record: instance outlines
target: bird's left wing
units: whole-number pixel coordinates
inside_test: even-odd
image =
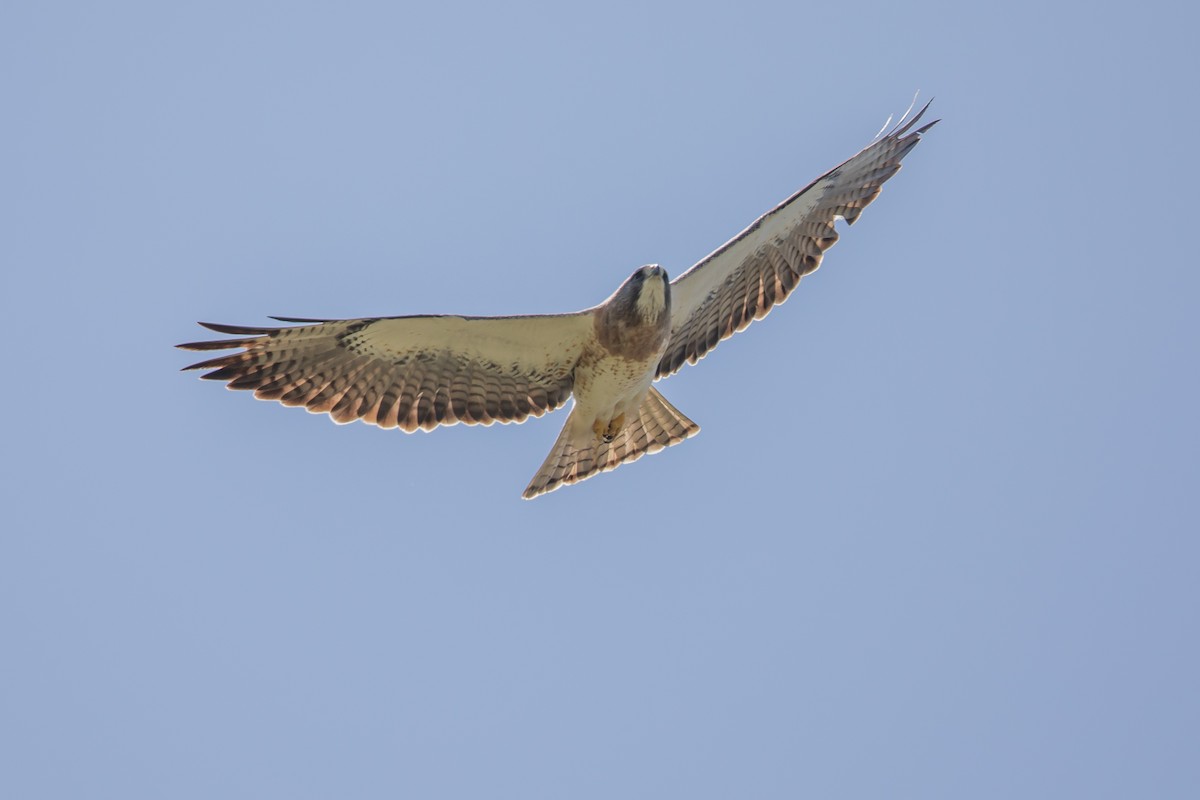
[[[783,302],[802,277],[818,269],[824,252],[839,239],[833,222],[839,216],[852,225],[863,209],[880,193],[882,184],[899,170],[901,160],[936,121],[912,130],[928,108],[928,102],[913,118],[900,121],[861,152],[796,193],[671,283],[672,327],[669,345],[659,364],[655,379],[671,375],[685,363],[695,363],[723,340],[765,316],[774,305]]]
[[[253,390],[256,397],[331,415],[339,424],[358,419],[386,428],[397,427],[409,431],[459,423],[519,422],[561,406],[572,393],[575,365],[593,333],[593,316],[587,311],[573,314],[501,317],[423,316],[340,320],[276,319],[307,324],[291,327],[248,327],[200,323],[209,329],[245,338],[186,343],[178,347],[192,350],[242,349],[238,352],[194,364],[184,369],[210,369],[202,378],[225,381],[230,389]]]

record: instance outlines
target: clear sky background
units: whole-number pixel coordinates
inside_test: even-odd
[[[745,3],[741,4],[8,3],[0,13],[0,247],[5,355],[0,606],[0,796],[11,798],[1191,798],[1200,793],[1200,450],[1196,247],[1197,18],[1180,3]],[[658,388],[704,429],[693,441],[530,503],[518,499],[566,417],[406,436],[262,403],[177,370],[192,359],[171,345],[204,337],[195,320],[262,325],[267,314],[327,317],[432,313],[508,314],[573,310],[595,304],[648,261],[678,274],[790,193],[863,147],[920,90],[942,120],[787,305]]]

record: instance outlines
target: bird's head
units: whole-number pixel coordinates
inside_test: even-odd
[[[640,324],[654,324],[665,316],[669,317],[670,305],[670,287],[666,271],[660,265],[647,265],[636,270],[618,290],[614,298],[618,306],[623,308],[625,315],[637,317]]]

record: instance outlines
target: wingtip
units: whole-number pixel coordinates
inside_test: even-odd
[[[913,104],[897,124],[889,136],[895,137],[902,136],[913,128],[916,124],[926,113],[934,100],[933,96],[918,110],[916,114],[909,118],[909,114],[916,103],[916,96],[914,96]],[[935,120],[914,131],[918,136],[941,120]]]
[[[282,322],[304,324],[321,324],[333,321],[329,319],[296,317],[272,315],[268,315],[270,319]]]
[[[275,332],[280,329],[274,327],[242,326],[200,321],[196,324],[215,332],[234,335],[249,336],[257,336],[268,335]]]
[[[540,487],[536,488],[531,484],[521,493],[521,499],[525,501],[530,501],[549,493],[559,488],[562,484],[556,484],[550,487]]]
[[[909,107],[893,126],[891,115],[879,134],[877,134],[874,141],[879,141],[895,139],[903,136],[911,131],[915,135],[919,136],[935,125],[940,119],[928,123],[919,128],[913,130],[914,126],[927,112],[935,98],[931,97],[915,114],[911,113],[916,106],[918,91]]]

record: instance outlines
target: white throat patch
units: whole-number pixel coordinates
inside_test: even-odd
[[[653,322],[659,320],[665,309],[665,282],[660,274],[646,278],[643,282],[635,306],[639,315],[648,322]]]

